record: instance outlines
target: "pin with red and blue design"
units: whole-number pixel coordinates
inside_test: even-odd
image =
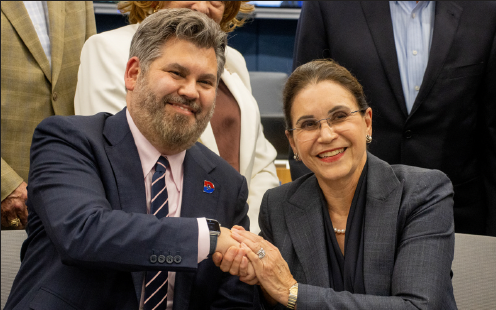
[[[205,180],[204,183],[204,187],[203,192],[208,193],[210,194],[214,192],[215,187],[213,183],[209,181]]]

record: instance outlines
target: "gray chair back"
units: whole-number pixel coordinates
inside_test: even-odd
[[[455,299],[459,310],[470,310],[474,309],[481,310],[492,310],[496,309],[496,238],[493,237],[455,233],[455,247],[454,260],[452,265],[453,275],[452,281],[453,285]]]
[[[249,72],[252,91],[253,95],[257,101],[260,111],[262,117],[267,116],[276,116],[283,117],[282,104],[282,95],[283,89],[288,77],[287,73],[279,72],[273,72],[251,71]]]
[[[252,88],[252,93],[258,104],[261,116],[261,121],[263,128],[264,135],[269,142],[274,146],[277,152],[277,159],[281,159],[285,160],[288,158],[289,144],[285,135],[285,126],[283,110],[282,95],[283,89],[288,77],[287,73],[279,72],[272,72],[250,71],[250,81]]]
[[[20,250],[23,242],[27,237],[25,230],[2,230],[1,233],[1,309],[3,309],[9,295],[14,280],[20,267]]]

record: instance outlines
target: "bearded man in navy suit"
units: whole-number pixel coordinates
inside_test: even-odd
[[[216,251],[223,253],[231,246],[240,246],[231,237],[229,229],[212,227],[216,220],[225,227],[239,225],[249,228],[246,180],[226,162],[196,141],[207,125],[214,108],[217,87],[225,60],[226,35],[215,22],[204,14],[186,9],[160,11],[150,16],[141,24],[132,41],[125,77],[127,107],[115,115],[102,113],[92,116],[49,117],[38,126],[33,136],[28,194],[29,222],[27,228],[28,237],[21,250],[22,265],[14,283],[5,309],[130,309],[147,308],[145,273],[161,271],[169,276],[157,293],[165,296],[158,309],[252,309],[253,289],[229,274],[219,270],[207,256]],[[150,213],[152,182],[156,163],[162,156],[168,160],[164,176],[168,199],[164,204],[168,206],[168,215],[161,218]]]

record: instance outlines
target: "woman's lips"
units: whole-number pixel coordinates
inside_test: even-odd
[[[341,148],[332,150],[328,151],[325,151],[318,154],[317,156],[321,161],[326,162],[333,162],[337,161],[342,157],[343,157],[345,152],[347,148]]]
[[[338,149],[337,149],[329,151],[325,151],[318,154],[317,156],[321,158],[332,157],[344,152],[345,150],[345,148],[340,148]]]

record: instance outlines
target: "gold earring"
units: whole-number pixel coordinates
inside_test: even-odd
[[[371,143],[372,141],[372,137],[371,136],[367,134],[366,137],[366,143]]]
[[[300,158],[298,154],[296,152],[294,155],[294,160],[299,161],[300,161]]]
[[[153,11],[153,13],[156,13],[160,8],[160,2],[159,0]]]

